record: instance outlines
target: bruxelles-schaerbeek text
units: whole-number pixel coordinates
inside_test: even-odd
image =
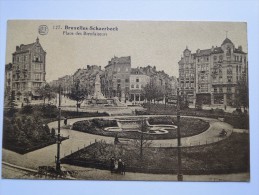
[[[111,27],[113,28],[107,27],[103,27],[93,26],[87,27],[81,26],[73,27],[65,25],[65,30],[63,31],[63,35],[78,35],[95,36],[107,36],[107,34],[106,32],[110,31],[118,31],[118,27]],[[107,31],[105,32],[95,32],[96,31]],[[72,31],[74,30],[78,30],[76,32]],[[91,31],[93,32],[88,32],[88,30]]]

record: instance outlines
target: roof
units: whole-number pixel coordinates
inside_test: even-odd
[[[39,42],[39,41],[38,37],[36,40],[37,41],[29,44],[21,44],[20,46],[16,46],[16,50],[13,54],[26,52],[30,50],[35,46],[33,45],[37,45],[41,46]]]
[[[131,63],[131,56],[117,57],[115,56],[109,61],[107,66],[105,66],[105,68],[109,66],[114,64],[114,63],[118,64],[116,63],[122,64],[127,63]]]
[[[234,51],[234,53],[244,54],[248,54],[239,49],[235,48]]]
[[[221,47],[215,47],[211,53],[213,54],[224,53],[224,52]]]
[[[141,75],[144,74],[144,70],[143,72],[140,68],[131,68],[131,74],[137,75]]]
[[[207,49],[203,50],[199,50],[198,54],[197,52],[196,55],[196,56],[200,57],[198,56],[204,56],[205,55],[206,56],[211,54],[211,49]]]
[[[231,40],[227,38],[223,41],[222,45],[223,45],[228,43],[233,44]]]

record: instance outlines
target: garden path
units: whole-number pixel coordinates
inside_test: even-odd
[[[7,162],[24,167],[37,169],[38,166],[49,165],[54,165],[57,148],[56,144],[37,150],[28,153],[23,155],[4,149],[2,157],[4,162]],[[66,129],[61,128],[61,135],[66,136],[70,138],[62,142],[61,147],[61,158],[87,146],[96,141],[100,140],[104,140],[109,143],[113,143],[114,139],[113,137],[108,137],[97,135],[90,134],[72,130]],[[206,131],[200,134],[194,136],[183,138],[181,139],[183,147],[188,146],[207,144],[219,141],[227,137],[219,138],[219,133],[223,128],[228,131],[229,136],[233,130],[232,126],[228,124],[215,119],[206,118],[202,117],[192,117],[195,118],[199,118],[209,122],[210,126]],[[169,139],[167,140],[153,140],[151,146],[152,147],[170,147],[177,146],[177,139]],[[69,119],[67,123],[71,124],[77,121],[86,120],[92,119],[97,117],[90,117],[91,118],[81,118]],[[50,128],[57,128],[58,123],[56,121],[48,124]],[[107,117],[98,117],[99,118],[110,118],[109,116]],[[61,126],[63,125],[63,121],[61,121]],[[153,116],[159,116],[158,114]],[[121,116],[115,117],[117,118]]]

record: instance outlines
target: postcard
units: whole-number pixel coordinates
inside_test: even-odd
[[[233,181],[246,182],[250,181],[249,136],[248,68],[247,24],[243,22],[123,21],[46,20],[10,20],[7,24],[3,130],[2,167],[2,177],[8,179],[111,180],[170,181]]]

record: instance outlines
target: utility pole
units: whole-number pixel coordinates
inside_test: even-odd
[[[61,112],[61,85],[59,85],[59,101],[58,106],[59,104],[58,109],[59,109],[58,124],[58,128],[57,143],[56,141],[57,145],[57,149],[56,164],[56,169],[57,173],[61,172],[60,161],[60,146],[61,142],[60,137],[60,128]]]
[[[178,162],[178,172],[177,177],[178,181],[183,181],[182,169],[181,152],[181,139],[180,122],[180,103],[179,92],[179,88],[177,88],[177,140]]]

